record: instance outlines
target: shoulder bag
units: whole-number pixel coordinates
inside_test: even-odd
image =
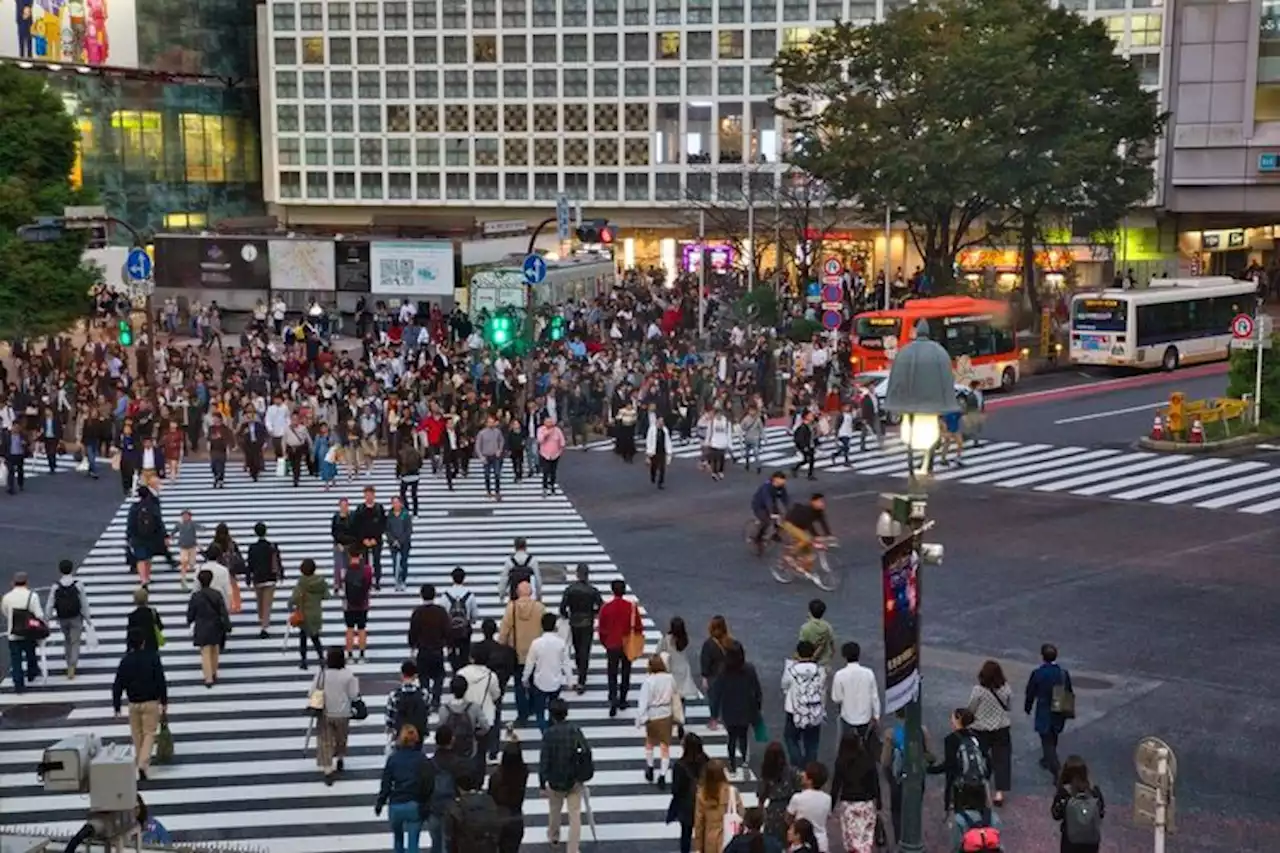
[[[1075,697],[1070,685],[1069,676],[1065,668],[1062,672],[1062,680],[1052,687],[1050,707],[1052,713],[1067,719],[1075,719]]]
[[[638,606],[633,602],[629,616],[628,631],[623,640],[623,652],[627,659],[633,662],[643,656],[645,648],[645,637],[642,629],[638,631],[634,630],[635,623],[639,621]]]
[[[306,709],[308,715],[313,718],[320,718],[324,715],[325,701],[325,693],[324,689],[325,681],[325,670],[322,669],[315,687],[312,688],[309,694]]]

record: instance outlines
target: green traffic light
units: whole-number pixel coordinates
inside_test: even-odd
[[[118,342],[123,346],[131,346],[133,342],[133,333],[131,325],[128,320],[121,320],[118,324]]]

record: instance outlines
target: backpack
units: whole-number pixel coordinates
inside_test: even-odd
[[[469,604],[472,594],[468,592],[456,600],[449,592],[444,594],[449,603],[448,611],[450,620],[449,625],[449,637],[456,641],[462,641],[467,639],[471,636],[472,628],[469,616]]]
[[[368,597],[369,584],[366,578],[363,563],[357,567],[349,566],[344,576],[344,598],[349,603],[362,604],[367,601]]]
[[[892,780],[900,782],[906,779],[905,749],[905,728],[897,725],[893,730],[891,737],[892,747],[890,766],[890,771]]]
[[[57,585],[54,594],[54,611],[58,619],[72,619],[82,615],[82,603],[79,591],[75,584],[69,585]]]
[[[476,754],[477,744],[476,733],[468,710],[474,704],[466,701],[460,710],[442,708],[441,713],[442,717],[440,724],[453,732],[453,751],[461,758],[472,758]]]
[[[492,853],[497,852],[504,820],[492,796],[486,793],[476,791],[461,794],[449,808],[449,815],[452,819],[451,835],[453,843],[452,848],[460,853]]]
[[[402,471],[406,474],[411,474],[418,473],[422,466],[422,459],[421,455],[416,448],[410,447],[403,452],[401,459],[401,465]]]
[[[793,709],[792,718],[796,728],[809,728],[821,725],[825,719],[825,710],[823,698],[823,688],[824,680],[822,670],[818,667],[812,675],[802,675],[795,672],[793,667],[791,694]]]
[[[580,730],[576,730],[574,740],[573,765],[573,776],[575,784],[584,784],[590,781],[594,776],[594,763],[590,746],[585,737]]]
[[[421,738],[429,731],[429,712],[426,699],[421,688],[410,690],[401,690],[397,699],[396,712],[394,716],[394,729],[398,733],[403,726],[407,724],[413,725],[417,730]]]
[[[990,815],[986,812],[981,813],[977,821],[970,824],[968,815],[972,812],[962,812],[955,817],[958,822],[963,822],[960,849],[961,853],[986,853],[1002,851],[1000,831],[991,825]]]
[[[1101,840],[1101,815],[1100,804],[1097,797],[1090,791],[1073,794],[1067,801],[1064,811],[1064,831],[1066,839],[1069,843],[1077,845],[1099,845]]]
[[[136,519],[136,531],[139,538],[151,539],[161,535],[161,528],[156,513],[147,501],[139,503],[138,513]]]
[[[532,555],[526,554],[524,564],[518,563],[513,553],[511,560],[513,567],[509,570],[508,579],[509,594],[511,600],[516,600],[518,596],[517,590],[520,583],[527,581],[532,584],[533,572],[530,567],[533,559]]]
[[[960,734],[956,756],[959,767],[959,771],[954,781],[953,787],[984,786],[988,775],[988,768],[986,759],[976,738],[971,734]]]

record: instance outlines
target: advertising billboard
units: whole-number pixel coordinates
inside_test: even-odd
[[[368,242],[360,241],[340,241],[333,244],[335,263],[335,273],[336,289],[341,292],[370,293],[370,246]]]
[[[271,285],[271,266],[269,258],[269,241],[265,239],[244,237],[157,237],[154,277],[158,288],[200,289],[269,290]]]
[[[413,296],[452,296],[455,286],[453,244],[448,242],[393,241],[372,243],[370,247],[371,293],[392,297]]]
[[[298,240],[272,240],[269,253],[270,285],[272,290],[312,291],[323,290],[327,291],[335,289],[335,254],[332,241]]]
[[[130,68],[138,68],[138,48],[136,0],[0,0],[0,56],[47,62]]]

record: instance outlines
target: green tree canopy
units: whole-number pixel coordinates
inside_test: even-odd
[[[82,263],[84,235],[76,231],[55,242],[28,245],[17,238],[15,230],[38,216],[60,216],[64,206],[77,200],[69,179],[75,161],[78,133],[59,96],[48,88],[43,77],[0,65],[0,339],[59,333],[85,314],[88,291],[97,275]]]
[[[781,79],[777,108],[793,122],[802,139],[793,160],[848,198],[867,221],[877,221],[889,207],[905,222],[934,282],[944,289],[953,280],[952,259],[964,247],[997,242],[1026,215],[1067,214],[1088,209],[1106,218],[1146,197],[1150,190],[1150,152],[1162,122],[1127,61],[1117,57],[1103,27],[1034,0],[945,0],[897,9],[882,22],[866,26],[843,23],[818,31],[806,45],[785,50],[775,63]]]

